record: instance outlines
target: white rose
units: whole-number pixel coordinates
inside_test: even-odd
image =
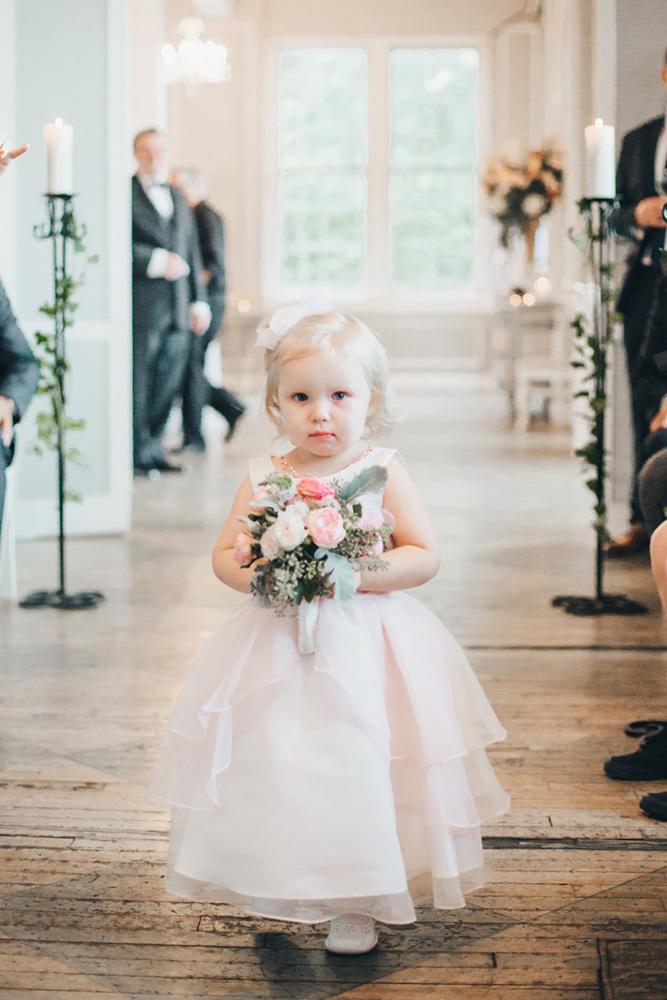
[[[305,521],[307,517],[310,512],[310,509],[306,503],[302,501],[297,501],[289,504],[289,510],[298,513],[301,518]]]
[[[276,521],[272,527],[276,541],[283,550],[289,551],[294,549],[303,541],[307,533],[303,518],[299,511],[288,508],[280,513]]]
[[[281,548],[275,535],[275,525],[272,525],[263,535],[260,542],[261,551],[264,557],[269,560],[275,559],[281,553]]]
[[[533,192],[527,195],[523,200],[522,207],[526,215],[532,218],[537,217],[544,213],[546,206],[546,201],[544,196]]]

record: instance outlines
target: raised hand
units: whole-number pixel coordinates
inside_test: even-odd
[[[25,153],[29,149],[28,145],[23,145],[10,150],[6,149],[3,143],[0,143],[0,176],[6,171],[12,161]]]

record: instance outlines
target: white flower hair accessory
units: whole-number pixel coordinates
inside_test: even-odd
[[[299,302],[279,308],[269,317],[261,321],[257,329],[256,346],[272,350],[286,334],[291,329],[303,319],[309,316],[329,313],[334,311],[333,303],[324,292],[316,292],[309,295]]]

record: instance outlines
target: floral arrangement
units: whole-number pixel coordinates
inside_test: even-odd
[[[562,196],[563,172],[562,156],[556,145],[545,142],[541,148],[529,152],[523,162],[513,162],[507,157],[502,156],[488,164],[482,179],[482,190],[488,200],[487,207],[501,225],[501,242],[504,247],[508,246],[511,230],[517,229],[528,238],[532,235],[533,240],[539,219],[550,212],[554,204]],[[532,259],[532,245],[529,249],[529,255]]]
[[[349,599],[357,589],[357,571],[361,569],[380,570],[388,566],[380,557],[388,546],[393,525],[392,515],[363,497],[364,493],[381,489],[386,483],[387,473],[385,467],[375,466],[365,469],[349,483],[327,482],[312,478],[298,478],[277,472],[265,478],[250,503],[251,514],[241,520],[246,527],[235,539],[234,558],[243,567],[255,567],[250,589],[254,598],[262,607],[270,607],[280,616],[293,614],[302,602],[310,603],[316,598]]]

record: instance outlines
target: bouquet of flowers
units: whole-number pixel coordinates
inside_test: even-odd
[[[382,570],[388,565],[380,556],[388,546],[393,524],[390,513],[371,503],[362,494],[382,489],[388,475],[384,467],[374,466],[365,469],[350,482],[343,484],[335,480],[330,483],[313,478],[299,478],[276,472],[264,479],[250,504],[251,513],[241,520],[246,527],[235,539],[234,558],[243,567],[255,566],[250,592],[261,606],[271,608],[280,616],[300,613],[299,608],[319,598],[349,599],[356,591],[358,569]]]
[[[522,162],[513,162],[507,157],[502,156],[488,164],[482,179],[482,190],[488,200],[488,209],[501,225],[501,244],[507,248],[511,229],[517,229],[527,238],[529,254],[531,261],[535,230],[540,218],[550,212],[553,205],[562,196],[563,176],[562,156],[554,144],[544,143],[542,147],[531,151]]]

